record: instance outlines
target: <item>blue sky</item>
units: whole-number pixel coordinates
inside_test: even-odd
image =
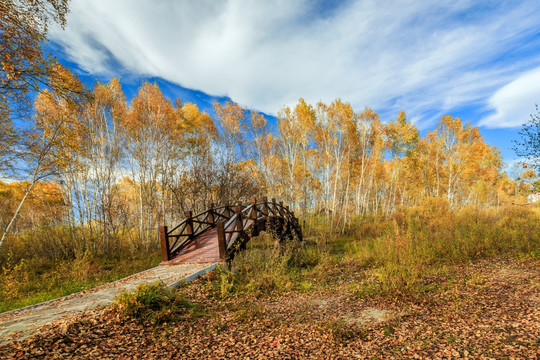
[[[105,81],[114,76],[119,76],[128,95],[134,92],[143,80],[157,80],[166,95],[199,104],[202,109],[209,110],[213,100],[231,99],[246,107],[273,116],[281,107],[294,105],[301,96],[310,103],[329,102],[338,98],[350,103],[357,112],[368,106],[378,112],[383,120],[394,119],[402,109],[423,132],[433,129],[441,115],[451,114],[480,127],[481,132],[489,143],[500,148],[506,162],[515,161],[511,141],[540,101],[540,1],[337,1],[277,0],[260,1],[238,0],[159,1],[141,0],[71,0],[67,29],[51,28],[51,48],[62,61],[89,81]]]

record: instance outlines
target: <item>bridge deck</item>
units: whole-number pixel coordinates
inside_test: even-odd
[[[178,254],[175,258],[168,261],[164,261],[159,265],[172,265],[186,263],[203,263],[220,261],[217,233],[217,228],[212,228],[199,236],[190,244]]]

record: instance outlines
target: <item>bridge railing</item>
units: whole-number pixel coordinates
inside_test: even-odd
[[[216,207],[211,203],[207,210],[194,216],[190,210],[185,212],[186,218],[170,230],[165,226],[160,227],[160,237],[162,256],[163,261],[169,260],[192,243],[199,236],[208,230],[217,226],[219,252],[222,259],[233,257],[239,246],[243,246],[250,237],[258,235],[259,231],[265,229],[264,219],[273,218],[283,219],[283,226],[287,229],[285,233],[289,234],[291,229],[295,231],[298,237],[301,238],[301,231],[297,220],[292,211],[281,202],[277,203],[274,198],[270,203],[265,196],[261,202],[252,199],[250,204],[245,207],[240,203],[235,206],[227,205]]]
[[[288,206],[284,206],[283,202],[277,203],[273,198],[271,203],[265,200],[261,202],[257,202],[253,199],[250,205],[244,208],[239,205],[235,206],[235,214],[223,225],[223,229],[226,253],[231,253],[242,237],[247,235],[248,237],[257,236],[262,227],[266,227],[264,223],[261,224],[261,220],[265,220],[269,218],[281,218],[285,220],[284,226],[299,226],[296,218],[294,212],[290,211]],[[220,228],[218,228],[218,235],[219,237]]]
[[[185,218],[177,225],[169,230],[167,226],[161,226],[159,230],[162,254],[162,259],[170,259],[187,246],[197,237],[206,231],[210,228],[215,227],[218,221],[228,220],[234,213],[234,208],[230,205],[226,205],[215,207],[214,204],[209,204],[208,209],[205,211],[193,216],[191,211],[184,212]]]

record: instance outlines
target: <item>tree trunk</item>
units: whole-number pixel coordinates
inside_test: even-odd
[[[19,215],[25,202],[29,195],[31,191],[37,182],[38,181],[34,180],[33,181],[26,191],[17,208],[15,213],[10,221],[4,231],[1,239],[0,240],[0,247],[2,246],[10,231],[12,227]]]

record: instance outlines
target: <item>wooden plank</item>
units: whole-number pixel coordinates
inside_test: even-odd
[[[160,264],[164,265],[171,265],[183,263],[199,263],[220,261],[220,257],[217,234],[217,228],[213,228],[197,237],[197,239],[180,252],[175,258],[169,261],[165,261]]]

